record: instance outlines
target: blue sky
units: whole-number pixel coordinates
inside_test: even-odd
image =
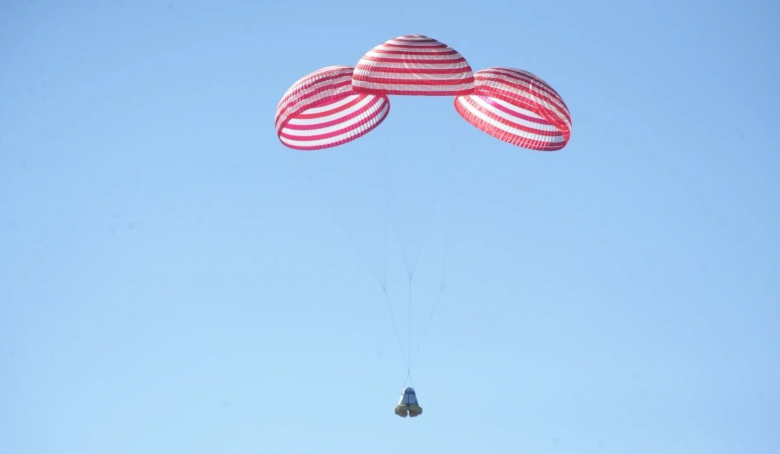
[[[7,453],[485,452],[540,453],[771,453],[780,451],[780,333],[780,198],[777,111],[780,95],[780,8],[776,2],[433,2],[400,0],[392,2],[106,2],[0,1],[0,452]],[[340,148],[307,155],[283,147],[274,135],[273,112],[283,92],[301,76],[327,65],[354,65],[372,46],[408,32],[425,34],[453,46],[477,69],[506,65],[535,72],[556,88],[572,111],[571,143],[558,153],[541,153],[514,147],[478,131],[455,114],[451,98],[392,97],[389,119],[370,134]],[[411,373],[425,414],[412,421],[393,414],[406,374],[401,352],[409,343],[407,267],[416,254],[410,336],[416,345],[442,283],[447,283]],[[386,283],[402,346],[398,342],[377,276]]]

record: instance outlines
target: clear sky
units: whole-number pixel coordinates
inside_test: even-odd
[[[72,453],[616,453],[780,453],[780,202],[778,105],[780,101],[780,6],[774,1],[547,2],[398,0],[390,2],[0,1],[0,450],[3,454]],[[279,98],[295,80],[326,65],[353,65],[372,47],[398,34],[425,33],[457,49],[475,69],[506,65],[534,72],[554,86],[570,107],[573,123],[572,141],[560,152],[544,153],[513,147],[481,132],[458,117],[450,98],[394,97],[388,121],[366,136],[337,149],[307,154],[284,148],[276,137],[272,121]],[[401,351],[410,348],[406,264],[415,262],[410,343],[416,345],[442,282],[447,284],[411,372],[425,414],[411,421],[392,414],[407,375]],[[385,281],[401,339],[399,344],[379,281]]]

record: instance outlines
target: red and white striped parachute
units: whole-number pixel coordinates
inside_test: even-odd
[[[472,94],[460,96],[455,99],[455,107],[459,114],[470,123],[485,132],[501,140],[519,146],[536,150],[549,151],[559,150],[567,144],[571,131],[571,118],[567,107],[560,95],[549,85],[537,76],[529,72],[517,69],[496,67],[478,71],[475,75],[475,88]]]
[[[363,56],[354,68],[346,66],[330,66],[314,72],[297,81],[283,96],[277,107],[275,122],[278,137],[284,145],[294,149],[313,150],[331,147],[349,142],[373,130],[387,117],[390,108],[389,95],[455,96],[455,108],[464,119],[481,130],[505,142],[534,150],[551,151],[562,149],[570,139],[572,123],[569,111],[561,96],[547,83],[532,73],[514,68],[498,67],[489,68],[473,73],[470,65],[456,50],[432,38],[421,35],[402,35],[375,47]]]
[[[404,35],[387,41],[375,47],[363,56],[357,65],[353,77],[353,86],[357,92],[380,94],[443,96],[450,96],[470,93],[474,87],[474,76],[468,62],[454,49],[434,39],[421,35]]]
[[[386,96],[361,93],[356,93],[351,86],[353,68],[344,66],[330,66],[311,73],[293,84],[283,96],[277,107],[275,121],[278,136],[282,143],[291,148],[302,150],[314,150],[336,146],[353,140],[367,133],[379,125],[388,115],[390,104]]]

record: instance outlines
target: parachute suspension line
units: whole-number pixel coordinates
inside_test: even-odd
[[[448,285],[450,274],[450,265],[449,260],[451,243],[450,242],[450,238],[451,214],[445,207],[444,212],[444,219],[442,233],[442,239],[441,268],[441,291]]]
[[[299,169],[303,174],[307,181],[312,191],[319,200],[321,206],[325,208],[334,222],[339,228],[344,236],[348,239],[358,257],[365,267],[373,277],[379,286],[386,292],[386,280],[387,272],[386,268],[387,256],[387,228],[385,219],[384,242],[384,269],[381,276],[377,270],[372,268],[365,256],[365,251],[359,247],[352,234],[348,232],[342,220],[336,214],[335,210],[326,202],[322,190],[318,188],[314,180],[314,176],[305,170],[304,166],[300,161],[296,161]]]
[[[414,258],[411,262],[411,264],[403,246],[403,242],[396,226],[396,224],[387,194],[386,187],[383,186],[383,192],[385,199],[386,206],[390,222],[401,250],[401,253],[408,276],[410,280],[413,278],[416,268],[417,263],[421,254],[422,249],[427,237],[439,200],[441,193],[441,189],[437,193],[430,211],[419,247],[417,249]]]
[[[439,202],[439,198],[441,194],[441,189],[437,193],[434,201],[433,206],[429,215],[423,235],[422,241],[419,248],[417,250],[412,266],[411,275],[413,276],[424,244],[428,234],[429,229],[431,224]]]
[[[407,365],[407,372],[410,376],[411,366],[412,366],[411,359],[411,351],[412,317],[412,276],[409,277],[408,296],[408,320],[408,354],[409,362]]]
[[[388,244],[387,238],[388,234],[387,229],[387,222],[386,218],[383,228],[383,281],[386,284],[382,286],[386,293],[387,272],[388,252],[387,242]]]
[[[368,269],[370,273],[374,278],[383,291],[386,291],[386,270],[384,271],[384,275],[380,275],[376,270],[372,269],[370,265],[364,256],[364,254],[358,246],[354,239],[351,235],[347,233],[345,229],[339,224],[343,232],[347,237],[366,268]]]
[[[419,341],[415,350],[414,355],[410,355],[410,370],[413,365],[419,353],[426,334],[441,299],[443,293],[448,284],[448,259],[450,247],[448,227],[449,225],[447,211],[445,208],[444,213],[445,219],[443,231],[441,259],[441,266],[440,289],[426,322]]]
[[[412,280],[416,270],[416,266],[422,251],[423,245],[424,245],[438,204],[440,193],[437,193],[430,213],[428,217],[426,225],[420,245],[413,259],[410,264],[404,252],[403,243],[393,218],[391,209],[388,202],[388,211],[390,215],[390,220],[397,240],[401,249],[402,254],[408,277],[410,281]]]
[[[414,361],[419,353],[422,344],[432,319],[440,300],[445,288],[444,283],[442,285],[436,299],[433,307],[430,313],[419,341],[417,347],[413,356],[411,356],[410,367],[414,364]]]
[[[409,371],[409,361],[403,347],[403,345],[397,325],[386,288],[383,288],[385,297],[385,301],[391,316],[392,321],[398,343],[402,356],[404,363],[407,368],[407,371]]]
[[[419,259],[423,245],[427,237],[437,207],[439,202],[440,192],[437,193],[427,221],[420,246],[417,250],[414,258],[410,265],[405,253],[401,239],[395,224],[386,191],[384,191],[386,204],[390,218],[390,222],[401,250],[408,277],[408,342],[407,357],[409,360],[406,365],[407,367],[407,377],[414,387],[411,377],[412,355],[412,292],[413,280],[416,268],[416,264]]]
[[[402,258],[404,262],[404,266],[408,276],[411,280],[412,273],[403,246],[395,221],[387,192],[386,186],[387,182],[385,180],[385,184],[383,186],[383,194],[385,203],[385,207],[387,211],[389,218],[390,224],[392,228],[401,252]]]
[[[389,160],[387,151],[380,153],[380,157],[383,162],[383,167],[385,170],[382,180],[382,190],[385,207],[385,211],[387,215],[384,233],[384,267],[385,283],[387,276],[388,246],[388,241],[387,220],[391,225],[400,245],[400,239],[396,228],[394,222],[387,192]],[[410,368],[410,361],[407,354],[404,349],[403,344],[389,297],[386,284],[382,284],[382,288],[385,296],[385,302],[390,313],[396,337],[407,371],[407,376],[403,386],[405,387],[407,381],[412,380],[409,374]]]
[[[407,383],[411,383],[412,387],[416,389],[416,387],[414,383],[410,373],[407,373],[405,380],[402,386],[402,389],[405,388]]]

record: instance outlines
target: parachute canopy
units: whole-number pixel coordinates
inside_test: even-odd
[[[337,146],[352,141],[377,127],[389,113],[389,95],[455,96],[455,110],[469,123],[494,137],[514,145],[536,150],[552,151],[564,148],[570,139],[572,123],[568,108],[559,94],[541,78],[527,71],[506,67],[492,67],[473,73],[469,64],[456,50],[432,38],[416,34],[399,36],[373,48],[363,56],[355,67],[331,66],[316,71],[298,80],[283,96],[277,107],[275,125],[280,141],[288,147],[301,150],[313,150]]]
[[[354,68],[345,66],[329,66],[314,72],[300,79],[286,91],[277,107],[275,119],[275,125],[280,142],[291,148],[302,150],[314,150],[332,147],[349,142],[369,132],[380,124],[387,116],[390,106],[388,98],[382,95],[355,92],[352,87],[352,76]]]
[[[423,35],[403,35],[376,46],[362,57],[355,69],[352,83],[356,92],[379,94],[443,96],[450,96],[470,93],[474,87],[474,76],[468,62],[455,50],[445,44]]]
[[[559,150],[567,144],[571,133],[571,119],[569,111],[561,96],[549,85],[537,76],[529,72],[513,68],[495,67],[482,70],[475,73],[475,88],[472,94],[458,96],[454,102],[457,112],[467,121],[481,130],[499,139],[514,145],[536,150],[549,151]]]

